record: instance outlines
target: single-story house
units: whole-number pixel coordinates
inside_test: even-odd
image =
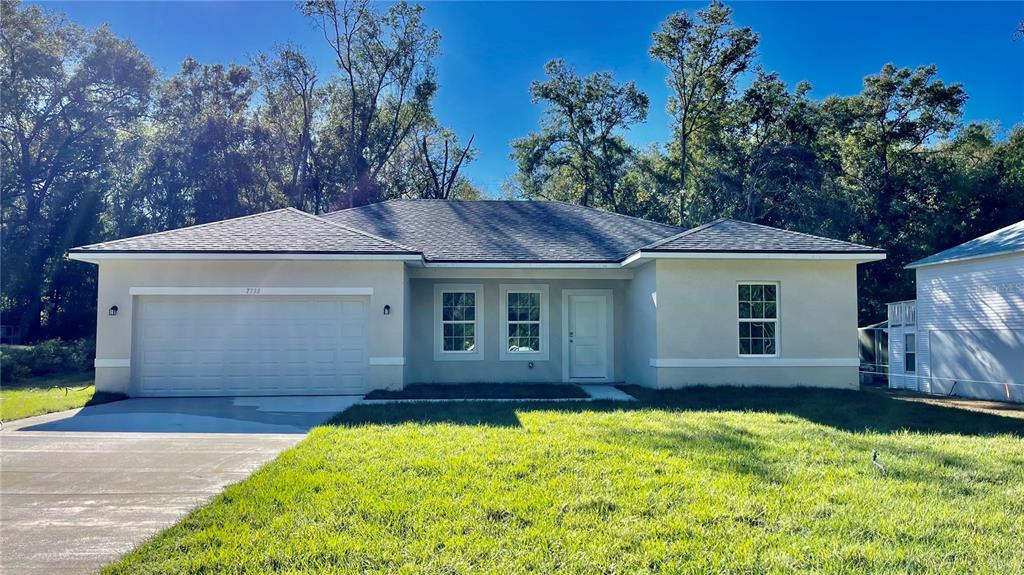
[[[1024,401],[1024,221],[1021,221],[907,265],[916,272],[916,299],[888,304],[890,387],[997,400]]]
[[[96,389],[142,396],[341,394],[400,388],[409,383],[626,382],[659,389],[704,384],[855,387],[858,381],[857,322],[857,264],[885,258],[876,248],[723,218],[689,230],[563,202],[395,200],[316,216],[291,208],[75,248],[69,257],[99,265]]]

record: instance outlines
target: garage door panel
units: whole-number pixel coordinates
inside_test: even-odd
[[[361,350],[349,349],[341,351],[341,361],[346,364],[360,364],[365,361],[365,357]]]
[[[359,381],[357,376],[347,375],[342,377],[343,385],[349,386],[358,385]]]
[[[366,297],[256,296],[139,296],[135,318],[135,358],[133,373],[142,395],[213,395],[362,393],[366,391],[368,358],[366,336],[368,302]]]
[[[364,301],[349,300],[349,301],[342,302],[342,313],[347,316],[358,316],[365,315],[366,310],[366,306]]]

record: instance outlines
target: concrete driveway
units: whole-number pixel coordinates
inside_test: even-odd
[[[224,487],[241,480],[302,438],[309,429],[359,401],[360,396],[332,396],[328,397],[277,397],[134,399],[10,422],[0,434],[0,574],[92,573],[217,495]]]

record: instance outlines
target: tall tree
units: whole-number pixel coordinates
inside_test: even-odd
[[[255,89],[252,71],[248,67],[235,64],[225,66],[218,64],[204,65],[189,57],[183,63],[178,73],[161,86],[154,116],[159,130],[156,161],[163,170],[155,173],[167,182],[165,201],[171,210],[184,203],[184,213],[171,213],[176,217],[184,217],[188,223],[203,223],[259,211],[278,205],[258,176],[254,154],[251,104]]]
[[[702,221],[725,216],[771,225],[810,226],[819,234],[826,231],[817,227],[830,198],[825,181],[827,168],[820,160],[817,147],[820,119],[818,106],[807,97],[811,86],[805,82],[799,84],[794,92],[790,92],[776,74],[759,71],[741,97],[730,103],[726,119],[717,134],[709,134],[704,140],[702,162],[693,179],[694,190],[690,202],[690,215]]]
[[[475,137],[471,136],[465,147],[460,149],[457,137],[452,133],[445,130],[440,130],[422,134],[420,142],[421,163],[426,175],[426,182],[419,197],[431,199],[468,199],[458,197],[460,193],[466,191],[464,178],[460,178],[459,172],[464,162],[472,160],[472,144]]]
[[[462,168],[472,162],[477,152],[472,146],[472,139],[463,147],[455,133],[432,122],[429,127],[420,128],[416,137],[407,138],[396,150],[379,174],[379,192],[382,199],[404,198],[415,199],[478,199],[482,195],[462,173]]]
[[[546,80],[533,82],[529,88],[533,102],[547,105],[541,120],[541,130],[513,142],[512,158],[516,160],[521,174],[520,181],[526,196],[569,200],[584,205],[598,205],[618,212],[623,210],[620,182],[633,155],[633,151],[622,136],[633,124],[645,121],[649,103],[648,97],[632,83],[617,84],[610,72],[598,72],[582,78],[562,60],[552,60],[545,66]]]
[[[913,274],[901,267],[910,261],[927,253],[921,234],[934,216],[935,203],[929,200],[940,192],[934,188],[934,171],[941,168],[934,160],[935,146],[958,127],[966,95],[959,84],[948,85],[938,78],[935,66],[925,66],[912,70],[887,64],[879,73],[865,78],[862,94],[851,98],[831,98],[822,103],[822,109],[827,120],[825,137],[833,141],[842,172],[839,182],[854,215],[857,229],[850,231],[854,238],[887,249],[887,260],[862,268],[861,286],[875,298],[862,312],[875,317],[882,314],[881,303],[912,296]]]
[[[118,151],[118,132],[131,126],[146,110],[156,73],[146,58],[129,42],[116,38],[105,27],[90,33],[34,6],[22,8],[17,2],[0,2],[0,129],[3,256],[3,312],[16,316],[23,338],[38,337],[44,316],[50,316],[58,298],[54,282],[67,264],[62,255],[67,248],[90,241],[97,234],[104,179]]]
[[[739,77],[749,68],[755,56],[759,36],[748,27],[734,27],[731,19],[731,9],[716,0],[705,9],[698,11],[695,19],[684,11],[670,15],[653,35],[649,54],[668,68],[667,83],[671,93],[667,106],[668,113],[673,117],[676,150],[679,171],[678,192],[678,220],[680,225],[695,223],[687,212],[687,195],[690,183],[689,170],[693,162],[694,148],[705,134],[712,133],[720,126]]]
[[[325,208],[322,189],[316,178],[318,159],[314,136],[314,124],[320,111],[321,97],[317,89],[318,73],[315,65],[294,45],[285,45],[276,49],[272,55],[260,54],[254,60],[263,101],[257,113],[263,146],[260,160],[264,167],[264,177],[275,185],[291,206],[318,213]]]
[[[380,12],[366,0],[309,0],[302,5],[303,12],[314,20],[335,52],[337,65],[342,74],[333,92],[332,104],[345,110],[333,116],[339,119],[344,115],[346,122],[336,124],[337,139],[344,144],[347,159],[348,205],[359,205],[380,200],[380,192],[377,177],[416,129],[431,122],[431,101],[437,89],[432,59],[439,53],[439,34],[423,25],[421,6],[409,4],[403,0]]]

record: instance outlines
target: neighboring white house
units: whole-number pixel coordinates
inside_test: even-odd
[[[291,208],[73,249],[69,257],[99,266],[96,388],[135,396],[329,394],[356,393],[423,382],[625,382],[661,388],[704,384],[857,387],[857,264],[885,258],[876,248],[726,219],[688,230],[561,202],[403,200],[386,202],[315,216]]]
[[[1024,401],[1024,220],[906,266],[916,270],[917,300],[888,304],[890,387],[997,400]]]

